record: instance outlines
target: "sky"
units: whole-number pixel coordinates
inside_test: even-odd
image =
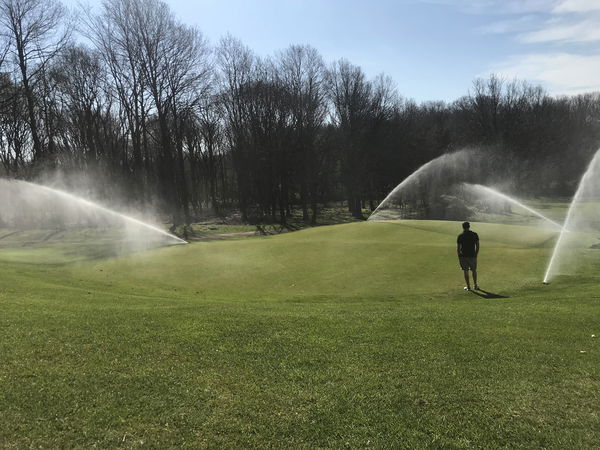
[[[517,78],[540,84],[552,95],[574,94],[591,91],[600,91],[600,0],[194,0],[163,0],[169,5],[177,18],[187,24],[197,26],[213,45],[228,33],[240,39],[259,56],[273,55],[293,44],[307,44],[316,48],[328,63],[344,58],[361,67],[370,78],[383,73],[395,80],[400,95],[419,101],[442,100],[450,102],[469,92],[474,79],[495,73],[507,80]],[[72,6],[76,0],[67,0],[65,4]]]

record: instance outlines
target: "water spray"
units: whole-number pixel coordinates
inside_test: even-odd
[[[507,195],[501,192],[489,187],[477,184],[463,183],[463,186],[477,190],[481,190],[488,194],[498,197],[515,205],[522,208],[544,220],[551,224],[554,227],[561,231],[565,228],[560,224],[514,198]]]
[[[563,228],[556,243],[544,277],[543,283],[547,284],[558,254],[560,253],[561,246],[567,229],[572,229],[571,224],[575,207],[582,196],[585,185],[592,175],[594,167],[600,159],[600,150],[598,150],[590,162],[580,181],[577,189],[568,209]]]
[[[412,173],[396,186],[384,199],[371,214],[367,220],[371,221],[376,220],[380,210],[385,207],[388,202],[396,196],[396,194],[413,182],[417,181],[422,174],[430,170],[435,170],[436,167],[442,167],[443,164],[449,161],[454,161],[470,157],[476,153],[471,150],[462,150],[454,153],[445,154],[430,161],[424,164]]]
[[[35,189],[51,193],[58,196],[62,197],[81,205],[95,209],[122,220],[139,226],[168,237],[176,242],[176,244],[187,244],[188,242],[155,226],[135,218],[118,212],[86,199],[55,188],[22,180],[5,180],[7,181],[23,183]]]

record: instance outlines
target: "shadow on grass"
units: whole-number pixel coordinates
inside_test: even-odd
[[[479,289],[479,291],[473,290],[469,291],[476,295],[486,299],[492,299],[509,298],[509,297],[494,293]]]

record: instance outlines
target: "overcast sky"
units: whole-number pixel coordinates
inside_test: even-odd
[[[510,79],[515,77],[542,84],[551,94],[570,94],[600,89],[600,0],[194,0],[166,0],[177,17],[185,23],[196,25],[214,45],[227,32],[240,39],[262,57],[293,44],[309,44],[317,48],[328,62],[342,58],[362,67],[370,77],[382,72],[394,78],[402,95],[419,101],[434,100],[451,101],[469,92],[474,78],[496,73]],[[66,4],[71,5],[76,1],[68,0]]]

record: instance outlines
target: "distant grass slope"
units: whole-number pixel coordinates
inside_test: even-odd
[[[455,253],[455,239],[461,227],[453,222],[408,221],[388,223],[360,223],[318,228],[269,237],[205,242],[159,249],[126,257],[60,265],[32,264],[16,257],[18,250],[0,249],[0,418],[0,447],[170,447],[255,447],[278,446],[433,448],[547,447],[556,448],[595,447],[600,440],[600,346],[599,300],[596,271],[600,258],[598,249],[586,253],[587,268],[577,277],[561,277],[547,287],[540,284],[555,234],[525,227],[473,223],[482,240],[479,283],[490,294],[465,292]]]
[[[384,295],[412,296],[417,295],[446,295],[462,285],[462,276],[456,260],[455,241],[460,226],[452,222],[424,221],[406,221],[385,223],[360,223],[310,229],[301,232],[262,238],[241,238],[233,242],[213,242],[163,248],[150,253],[144,253],[77,266],[62,275],[85,276],[86,280],[114,290],[121,287],[126,291],[164,293],[169,296],[178,291],[180,296],[197,295],[240,300],[249,299],[276,299],[314,296],[357,297],[378,298]],[[493,281],[494,288],[507,289],[529,284],[538,285],[543,276],[549,247],[553,244],[556,234],[526,227],[477,224],[477,230],[482,238],[481,273],[483,285]],[[77,284],[77,280],[67,280],[68,284]],[[485,264],[493,258],[494,265]]]
[[[127,230],[111,227],[107,228],[40,229],[16,229],[0,228],[0,261],[44,265],[61,265],[98,259],[103,259],[141,252],[150,249],[160,247],[173,242],[173,238],[139,227]]]

